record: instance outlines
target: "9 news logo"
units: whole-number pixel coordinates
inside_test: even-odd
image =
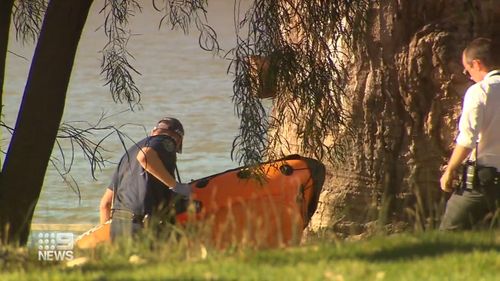
[[[35,238],[37,242],[38,252],[38,260],[43,261],[57,261],[72,260],[74,257],[73,252],[74,238],[74,234],[69,232],[54,232],[50,233],[39,233]]]

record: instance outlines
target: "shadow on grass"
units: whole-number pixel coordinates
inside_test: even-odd
[[[439,233],[435,234],[418,236],[386,237],[380,237],[364,241],[350,242],[342,242],[336,241],[332,243],[328,243],[322,242],[321,244],[285,250],[281,250],[265,252],[259,252],[252,254],[250,260],[254,263],[265,263],[278,265],[299,263],[309,263],[313,264],[319,261],[328,261],[353,259],[358,260],[365,260],[371,262],[388,262],[400,260],[408,260],[419,259],[429,257],[437,257],[451,253],[464,254],[475,252],[484,252],[493,251],[500,252],[500,245],[493,238],[488,238],[483,235],[467,234]]]
[[[424,242],[426,241],[408,245],[399,245],[395,247],[391,247],[384,249],[380,249],[372,253],[359,255],[358,258],[370,261],[377,261],[384,262],[402,260],[426,258],[427,257],[435,257],[451,253],[468,253],[478,251],[482,252],[491,251],[495,251],[500,252],[500,245],[489,245],[470,243],[461,244],[444,242]]]
[[[93,272],[97,271],[110,272],[124,272],[126,271],[134,268],[135,267],[125,262],[122,263],[106,264],[91,264],[83,266],[81,269],[82,272]]]
[[[142,280],[163,280],[168,281],[179,280],[179,277],[168,277],[173,274],[167,270],[157,272],[155,276],[150,276],[151,274],[147,271],[154,270],[146,264],[138,265],[134,265],[124,262],[125,263],[101,264],[90,264],[77,269],[66,269],[66,273],[78,272],[85,278],[81,280],[89,278],[88,280],[100,281],[109,280],[119,281]],[[151,264],[154,268],[156,263]],[[182,280],[192,280],[188,278]]]

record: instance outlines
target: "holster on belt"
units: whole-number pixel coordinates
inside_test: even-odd
[[[493,167],[477,166],[479,167],[477,173],[478,181],[481,186],[486,186],[493,185],[498,186],[500,183],[500,174],[497,170],[497,169]]]
[[[465,189],[476,189],[481,187],[496,186],[500,187],[500,174],[495,167],[483,166],[471,161],[467,161],[463,166],[462,176],[461,183],[461,187]]]

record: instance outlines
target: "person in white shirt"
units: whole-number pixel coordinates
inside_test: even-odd
[[[500,44],[487,38],[477,38],[469,43],[462,55],[462,62],[465,74],[476,83],[468,88],[464,98],[461,117],[459,123],[459,132],[454,149],[447,166],[440,180],[441,189],[446,192],[454,191],[447,203],[445,213],[441,221],[440,230],[450,230],[469,229],[473,227],[479,222],[485,221],[488,214],[492,225],[498,222],[497,206],[500,201],[500,98]],[[458,187],[453,187],[452,182],[454,173],[463,167],[462,184]],[[464,160],[468,161],[463,165]]]

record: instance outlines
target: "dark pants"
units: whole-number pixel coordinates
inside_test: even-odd
[[[111,239],[113,242],[116,238],[127,237],[131,238],[139,232],[143,227],[142,220],[135,219],[131,212],[122,210],[114,210],[113,212],[111,226]]]
[[[498,219],[497,209],[500,199],[500,188],[497,186],[489,186],[476,189],[461,189],[457,190],[452,194],[447,203],[445,212],[440,225],[440,230],[463,230],[470,229],[480,222],[487,222],[490,220],[490,225],[499,225]]]

